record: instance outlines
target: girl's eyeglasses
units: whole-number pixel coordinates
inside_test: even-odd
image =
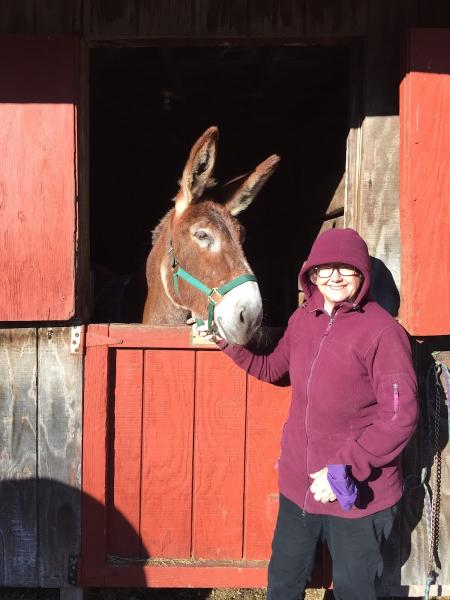
[[[359,275],[359,271],[353,267],[347,266],[320,266],[314,268],[313,272],[317,277],[322,278],[328,278],[332,276],[334,270],[337,270],[340,275],[346,277],[352,276]]]

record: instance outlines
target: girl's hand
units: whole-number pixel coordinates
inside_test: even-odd
[[[315,500],[323,503],[336,501],[336,497],[327,479],[328,471],[327,466],[321,470],[317,472],[309,475],[314,480],[310,487],[310,490],[313,494]]]
[[[204,338],[208,341],[217,342],[224,340],[216,331],[210,332],[206,323],[202,325],[198,325],[195,318],[191,317],[191,318],[187,319],[186,323],[192,326],[193,331],[194,335]]]

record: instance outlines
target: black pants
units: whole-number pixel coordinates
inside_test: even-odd
[[[396,506],[365,517],[353,519],[305,513],[295,504],[280,494],[280,506],[272,546],[272,556],[269,564],[268,581],[268,600],[298,600],[302,598],[314,565],[315,551],[317,543],[321,539],[327,542],[333,562],[333,592],[336,600],[376,600],[375,583],[376,577],[381,575],[383,564],[380,548],[383,538],[389,537],[397,510]]]

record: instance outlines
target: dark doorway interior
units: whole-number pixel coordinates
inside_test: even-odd
[[[344,47],[278,46],[242,47],[225,46],[221,47],[198,47],[100,48],[91,50],[90,154],[91,158],[91,256],[95,299],[93,306],[93,321],[140,321],[145,291],[136,274],[142,273],[151,240],[151,231],[169,207],[191,145],[207,127],[218,124],[220,132],[219,152],[215,174],[220,183],[250,170],[273,152],[281,156],[280,166],[250,208],[239,216],[247,230],[245,252],[260,282],[268,325],[283,325],[297,304],[297,274],[322,223],[329,203],[344,172],[350,101],[349,50]],[[136,301],[125,311],[120,299],[127,284],[127,297],[134,296]]]

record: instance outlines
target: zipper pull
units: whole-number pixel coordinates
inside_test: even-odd
[[[399,401],[399,392],[398,385],[397,383],[393,383],[393,387],[394,405],[394,418],[396,414],[397,414]]]
[[[324,336],[327,336],[330,330],[332,325],[333,325],[334,320],[334,316],[330,316],[327,327],[324,333]]]

